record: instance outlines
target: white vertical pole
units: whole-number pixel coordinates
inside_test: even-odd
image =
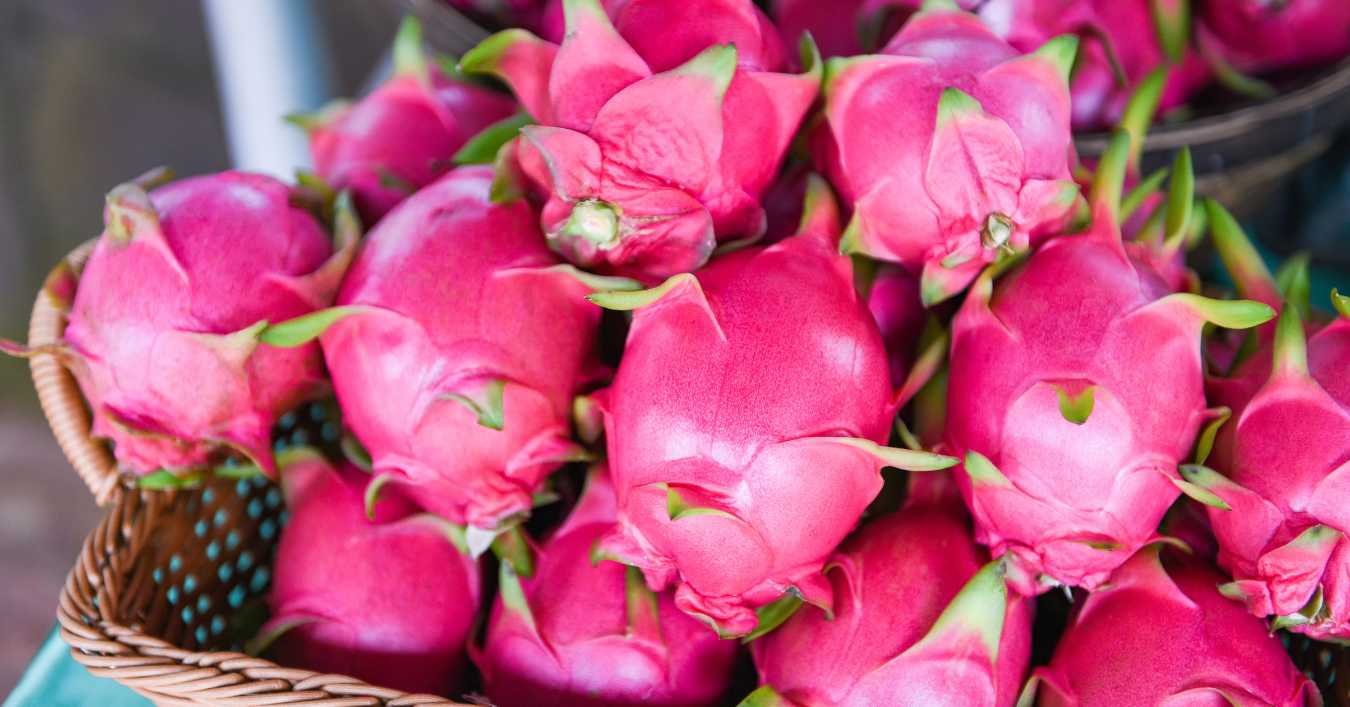
[[[315,109],[332,95],[333,78],[325,46],[315,19],[313,0],[202,0],[231,156],[236,167],[288,178],[296,168],[311,165],[304,132],[282,121],[285,114]]]

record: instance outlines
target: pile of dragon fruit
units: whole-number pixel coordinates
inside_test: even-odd
[[[398,37],[395,74],[367,97],[304,118],[317,168],[294,184],[234,171],[164,183],[157,172],[109,193],[103,231],[85,268],[58,267],[46,290],[69,314],[63,342],[9,352],[56,354],[72,371],[120,466],[146,485],[192,486],[219,465],[245,462],[282,484],[290,516],[277,548],[268,622],[250,647],[285,666],[348,674],[388,687],[515,705],[1084,705],[1318,705],[1321,693],[1287,654],[1283,637],[1350,642],[1350,296],[1312,302],[1305,258],[1272,274],[1231,214],[1197,195],[1189,151],[1155,174],[1140,174],[1141,138],[1152,119],[1216,70],[1191,51],[1220,51],[1229,70],[1252,71],[1346,53],[1347,2],[1205,2],[1193,25],[1183,2],[982,2],[976,14],[941,0],[901,13],[884,1],[774,3],[775,20],[746,0],[563,0],[537,19],[539,33],[507,28],[455,61],[434,61],[410,20]],[[284,412],[329,393],[342,408],[342,455],[272,445],[271,430]],[[1075,156],[1073,124],[1119,124],[1096,165]],[[1187,265],[1192,252],[1218,253],[1229,281],[1204,282]],[[1062,593],[1075,603],[1065,626],[1036,611]]]

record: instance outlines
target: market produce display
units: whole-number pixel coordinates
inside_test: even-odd
[[[316,169],[287,182],[232,171],[171,181],[159,170],[110,191],[101,233],[84,267],[62,262],[42,295],[67,318],[60,341],[0,345],[17,357],[54,356],[71,371],[129,486],[190,491],[213,473],[278,484],[285,506],[265,613],[247,649],[282,666],[351,675],[378,686],[502,705],[819,707],[853,705],[1049,706],[1322,705],[1323,691],[1288,654],[1281,637],[1350,643],[1350,297],[1313,297],[1304,257],[1272,274],[1225,207],[1198,194],[1189,149],[1179,148],[1170,169],[1142,175],[1138,158],[1146,126],[1212,80],[1261,93],[1264,72],[1333,62],[1350,53],[1350,5],[1334,0],[1196,2],[784,0],[523,0],[452,3],[509,25],[454,62],[426,52],[413,19],[397,35],[393,75],[364,98],[291,119],[308,132]],[[279,417],[316,399],[342,411],[325,447],[271,442]],[[1077,158],[1072,130],[1115,126],[1109,146],[1093,165]]]

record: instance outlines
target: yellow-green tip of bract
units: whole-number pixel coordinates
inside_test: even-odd
[[[1032,54],[1048,61],[1054,66],[1067,87],[1074,63],[1076,59],[1080,41],[1076,35],[1064,34],[1055,37],[1047,41]]]

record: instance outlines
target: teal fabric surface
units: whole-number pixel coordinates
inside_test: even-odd
[[[3,707],[69,707],[91,705],[102,707],[148,707],[151,703],[131,690],[110,679],[96,678],[70,657],[69,648],[61,639],[57,630],[53,630],[37,653],[25,674],[13,691],[4,701]]]

